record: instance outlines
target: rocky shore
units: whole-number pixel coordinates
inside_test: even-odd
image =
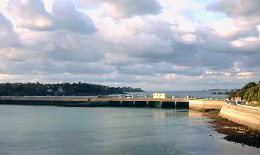
[[[251,129],[246,126],[235,123],[219,116],[219,111],[208,111],[210,112],[205,112],[204,115],[210,119],[209,123],[214,127],[216,131],[222,134],[223,134],[227,135],[223,138],[225,139],[232,142],[241,143],[242,145],[246,145],[255,147],[260,148],[260,131]]]

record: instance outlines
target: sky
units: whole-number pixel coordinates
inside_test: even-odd
[[[232,89],[241,87],[251,81],[259,82],[260,78],[260,0],[149,0],[14,0],[0,0],[0,82],[41,82],[45,83],[68,82],[83,82],[114,86],[124,86],[139,87],[145,90],[202,90],[214,88]]]

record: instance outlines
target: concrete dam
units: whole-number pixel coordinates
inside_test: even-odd
[[[118,98],[113,97],[99,98],[74,97],[51,97],[47,96],[41,97],[30,97],[10,96],[3,96],[5,97],[0,97],[0,104],[5,104],[26,105],[47,105],[60,106],[81,107],[145,107],[166,108],[188,108],[189,106],[189,99],[185,98],[167,98],[163,99],[153,98],[122,98],[118,97]]]

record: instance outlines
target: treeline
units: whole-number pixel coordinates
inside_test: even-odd
[[[63,96],[61,95],[70,96],[78,96],[97,95],[121,94],[128,92],[143,92],[143,90],[139,88],[123,87],[112,87],[86,83],[82,83],[78,82],[80,83],[61,83],[53,84],[31,83],[0,83],[0,96]]]
[[[229,99],[231,99],[235,97],[241,97],[241,98],[246,100],[249,101],[260,101],[260,80],[258,84],[254,82],[251,82],[245,85],[242,89],[238,89],[237,91],[232,91],[229,95]]]

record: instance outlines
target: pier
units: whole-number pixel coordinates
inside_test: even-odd
[[[86,107],[104,107],[108,106],[117,107],[146,107],[167,108],[188,108],[189,106],[189,99],[187,98],[167,98],[163,99],[153,98],[138,98],[116,97],[97,98],[77,97],[65,97],[61,96],[53,97],[46,96],[40,97],[31,97],[9,96],[2,96],[4,97],[0,97],[0,104],[6,104],[27,105],[44,105],[65,106]]]

